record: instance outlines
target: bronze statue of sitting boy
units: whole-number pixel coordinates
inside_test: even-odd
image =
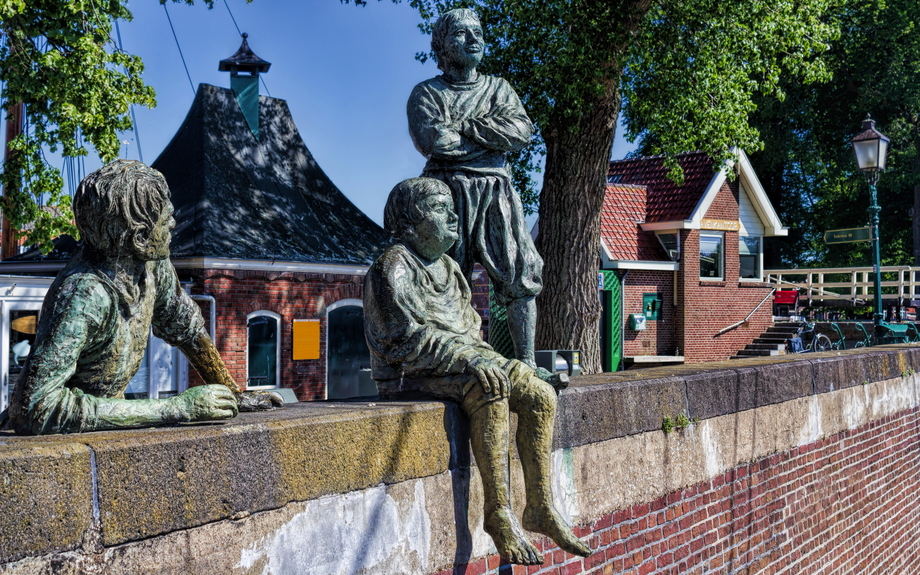
[[[533,369],[520,361],[501,356],[480,338],[480,319],[471,305],[470,287],[456,262],[445,254],[458,237],[457,221],[450,189],[441,181],[428,178],[415,178],[399,183],[391,192],[384,211],[384,228],[398,241],[379,257],[366,274],[364,289],[365,335],[371,351],[372,374],[382,397],[419,396],[457,401],[470,419],[471,445],[482,481],[485,501],[484,525],[502,557],[515,564],[540,564],[544,560],[536,548],[529,542],[522,528],[549,536],[565,551],[586,557],[592,550],[574,534],[553,506],[550,482],[550,454],[556,402],[554,387],[538,378]],[[509,410],[518,414],[517,444],[526,486],[526,507],[520,524],[510,508],[509,441]]]
[[[70,433],[119,428],[163,425],[181,422],[229,419],[238,413],[238,402],[251,409],[267,408],[284,403],[274,394],[241,395],[240,389],[228,372],[206,330],[200,310],[183,289],[168,258],[171,231],[175,224],[167,183],[159,172],[137,161],[116,160],[84,178],[73,200],[75,221],[84,243],[57,277],[46,295],[36,336],[36,341],[21,373],[10,404],[7,425],[20,434]],[[124,391],[141,364],[152,325],[154,335],[179,348],[209,385],[195,387],[168,399],[125,400]]]

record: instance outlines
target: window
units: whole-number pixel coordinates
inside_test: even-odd
[[[247,315],[247,389],[260,388],[278,388],[280,381],[280,330],[281,324],[279,315],[269,311],[258,311]]]
[[[762,275],[761,272],[761,237],[739,237],[739,277],[742,279],[753,279],[760,280]]]
[[[700,234],[700,278],[707,280],[719,280],[723,279],[724,246],[724,237],[723,233],[716,233],[708,232]]]
[[[7,319],[5,332],[2,336],[5,342],[7,358],[7,370],[4,375],[5,391],[0,386],[0,411],[8,406],[25,361],[31,349],[31,344],[35,342],[36,327],[39,313],[37,309],[22,309],[28,307],[28,304],[7,304],[2,307],[16,307],[21,309],[8,309],[6,313]]]
[[[677,233],[674,232],[658,233],[656,236],[667,254],[672,261],[677,261],[679,258],[679,237]]]

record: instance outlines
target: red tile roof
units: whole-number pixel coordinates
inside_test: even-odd
[[[647,188],[647,208],[645,216],[641,221],[652,222],[670,221],[689,219],[707,187],[715,175],[712,158],[701,152],[689,152],[677,156],[677,160],[684,173],[684,182],[680,187],[669,179],[663,163],[664,156],[655,156],[609,162],[608,182],[615,184],[629,184],[642,185]]]
[[[640,261],[669,261],[653,232],[644,232],[639,229],[638,223],[645,221],[647,187],[627,184],[613,184],[607,186],[601,216],[600,232],[601,238],[612,260]]]

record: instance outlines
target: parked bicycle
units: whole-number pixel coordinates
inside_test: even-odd
[[[792,353],[801,353],[829,351],[833,348],[833,344],[828,336],[815,332],[815,322],[806,322],[803,326],[798,329],[795,336],[786,341],[787,352]]]

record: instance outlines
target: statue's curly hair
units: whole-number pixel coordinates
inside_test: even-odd
[[[160,172],[136,160],[118,159],[95,171],[82,180],[72,202],[76,226],[85,242],[92,249],[103,252],[119,251],[125,248],[131,235],[140,231],[151,233],[163,212],[170,204],[170,192],[164,177]]]
[[[451,189],[443,182],[434,178],[418,177],[405,180],[396,185],[390,193],[384,209],[384,229],[394,238],[399,239],[416,224],[424,218],[424,214],[418,206],[424,198],[441,194],[451,196]]]
[[[439,16],[432,29],[431,48],[439,69],[446,72],[445,63],[442,58],[444,41],[450,31],[451,24],[467,20],[472,20],[478,23],[480,22],[478,14],[474,11],[470,9],[453,9]]]

